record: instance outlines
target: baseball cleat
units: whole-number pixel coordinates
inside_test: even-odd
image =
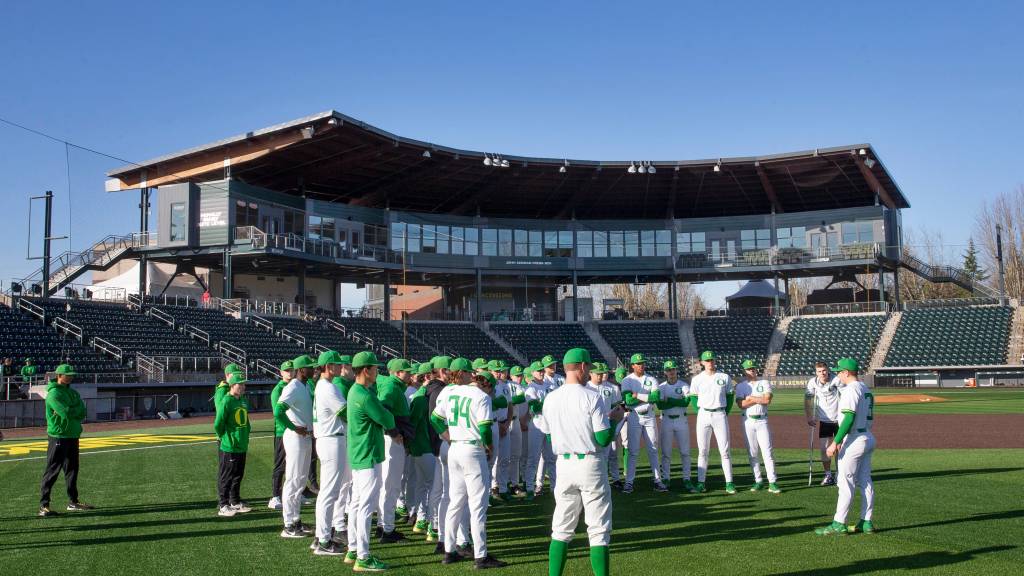
[[[848,530],[847,526],[841,523],[833,521],[830,525],[816,529],[815,530],[815,534],[824,536],[827,535],[844,535],[848,534]]]
[[[663,484],[662,482],[656,481],[654,483],[654,490],[657,492],[666,492],[668,491],[668,487]]]
[[[315,533],[313,527],[306,525],[300,521],[295,524],[304,536],[311,536]]]
[[[267,503],[267,508],[273,510],[282,510],[282,500],[278,497],[274,497]]]
[[[691,493],[695,493],[696,491],[693,483],[688,478],[683,481],[683,491]]]
[[[624,487],[624,482],[620,479],[621,480],[616,480],[611,483],[611,487],[620,490]]]
[[[393,531],[383,533],[380,538],[380,542],[383,544],[395,543],[400,542],[407,539],[402,533],[397,530],[391,530]]]
[[[437,543],[434,550],[434,554],[445,554],[445,547],[443,542],[437,542]]]
[[[861,520],[855,525],[851,525],[848,531],[856,533],[870,534],[874,533],[874,529],[871,521],[867,520]]]
[[[401,518],[408,517],[409,513],[406,507],[402,506],[398,506],[400,507],[396,507],[395,516],[396,520]]]
[[[762,482],[755,482],[755,483],[750,489],[751,492],[758,492],[764,489],[764,483]]]
[[[307,536],[302,530],[298,524],[292,524],[284,528],[280,534],[284,538],[303,538]]]
[[[779,494],[782,492],[781,491],[777,485],[777,484],[773,482],[774,483],[769,483],[769,486],[768,491],[773,494]]]
[[[474,564],[474,569],[484,569],[499,568],[507,566],[508,564],[495,558],[488,553],[485,557],[481,558],[475,559]]]
[[[832,473],[831,472],[826,474],[822,481],[820,485],[825,486],[835,485],[836,481]]]
[[[237,513],[242,514],[251,512],[253,510],[244,502],[238,502],[240,503],[233,504],[232,507]]]
[[[386,570],[389,566],[374,556],[368,556],[367,558],[357,559],[353,567],[353,571],[358,572],[378,572]]]
[[[417,521],[412,530],[413,533],[420,534],[427,532],[428,526],[426,521],[421,520]]]
[[[357,561],[357,556],[355,551],[348,551],[345,556],[343,560],[345,564],[353,564]]]
[[[455,552],[445,552],[444,556],[441,563],[447,565],[456,563],[462,560],[462,556]]]
[[[734,483],[730,482],[727,482],[725,487],[725,491],[729,494],[736,494],[737,492]]]
[[[622,493],[627,494],[632,493],[634,489],[633,484],[630,482],[626,482],[623,487],[622,489]]]
[[[303,497],[302,500],[302,506],[310,506],[315,504],[315,498]]]
[[[58,515],[58,513],[52,510],[47,506],[42,506],[39,508],[38,515],[40,517],[53,517]]]
[[[347,531],[343,529],[338,529],[332,528],[330,540],[340,545],[347,545]]]
[[[707,490],[704,482],[697,482],[694,486],[693,492],[696,493],[705,493]]]
[[[67,511],[81,511],[92,510],[96,508],[89,504],[82,502],[73,502],[68,504]]]
[[[434,542],[438,540],[439,536],[437,531],[433,529],[429,529],[426,533],[425,542]]]
[[[226,506],[221,506],[218,510],[218,517],[232,517],[236,515],[236,511],[229,505],[224,505]]]
[[[456,552],[464,558],[473,558],[475,554],[474,547],[471,542],[467,542],[456,547]]]
[[[346,551],[343,547],[331,541],[327,541],[327,543],[322,542],[316,545],[313,552],[315,555],[336,556],[345,555]]]

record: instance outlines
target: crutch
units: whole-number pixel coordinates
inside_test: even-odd
[[[814,435],[815,427],[813,426],[809,426],[809,445],[808,468],[808,487],[812,486],[813,470]],[[814,401],[814,405],[812,409],[812,414],[816,415],[816,406],[817,398],[815,394]]]

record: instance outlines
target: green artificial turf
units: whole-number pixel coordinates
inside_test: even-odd
[[[875,410],[876,414],[996,414],[1010,413],[1024,414],[1024,388],[995,389],[991,388],[961,389],[936,389],[921,388],[900,389],[884,388],[873,391],[876,398]],[[770,409],[772,414],[803,414],[803,391],[794,389],[777,390]],[[877,402],[878,398],[893,395],[923,395],[943,398],[943,402],[917,402],[902,404],[889,404]]]
[[[1024,563],[1024,519],[1020,488],[1024,483],[1024,450],[881,450],[874,456],[877,534],[818,538],[812,530],[829,522],[835,507],[835,488],[807,487],[806,451],[777,450],[782,495],[747,492],[752,480],[743,450],[733,448],[738,495],[725,495],[717,456],[713,456],[707,495],[680,495],[678,465],[671,494],[653,492],[644,456],[635,494],[615,494],[612,570],[617,574],[648,576],[660,574],[883,574],[913,569],[922,574],[1010,574]],[[0,481],[6,495],[0,502],[0,546],[2,573],[20,576],[39,574],[147,574],[339,574],[351,570],[338,558],[312,556],[306,540],[282,540],[280,515],[266,509],[272,453],[268,423],[258,423],[241,494],[256,509],[251,514],[224,519],[216,517],[216,447],[213,443],[82,455],[80,486],[83,499],[100,507],[94,511],[45,519],[35,518],[43,460],[0,461]],[[522,502],[491,508],[488,529],[491,552],[512,565],[496,574],[544,574],[553,502],[547,495],[530,506]],[[393,565],[392,574],[458,574],[472,571],[470,563],[443,568],[429,543],[420,540],[398,545],[373,545],[374,552]],[[590,574],[583,527],[571,547],[566,575]],[[60,480],[54,490],[53,506],[61,511],[67,503]],[[304,509],[303,521],[313,523],[313,508]],[[850,524],[856,520],[859,504],[855,499]],[[201,432],[163,428],[162,433]]]

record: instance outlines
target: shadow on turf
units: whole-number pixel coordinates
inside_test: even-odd
[[[931,569],[970,561],[981,555],[1010,550],[1018,547],[1005,545],[981,548],[955,553],[943,551],[931,551],[899,556],[856,561],[842,566],[830,566],[800,571],[777,573],[772,576],[818,576],[822,574],[835,575],[843,575],[862,574],[877,571],[887,571],[897,567],[901,569]]]
[[[1024,471],[1024,468],[1018,467],[1004,467],[1000,468],[981,468],[950,470],[941,470],[937,469],[932,471],[920,472],[888,473],[878,474],[872,470],[872,479],[874,482],[894,480],[939,477],[943,478],[959,476],[971,476],[985,474],[993,474],[1010,473]]]
[[[968,517],[957,518],[918,524],[897,526],[885,529],[885,532],[890,532],[902,530],[913,529],[963,523],[964,522],[981,522],[995,520],[1015,519],[1024,517],[1024,510],[1014,510],[994,513],[975,514]]]

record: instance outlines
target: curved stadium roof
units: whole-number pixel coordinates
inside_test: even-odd
[[[519,218],[652,219],[742,215],[830,209],[883,204],[891,208],[909,208],[908,202],[869,143],[763,156],[651,162],[655,173],[629,172],[632,161],[602,161],[501,155],[497,162],[485,163],[494,154],[460,149],[402,137],[337,112],[328,111],[110,171],[109,192],[189,181],[197,182],[223,179],[229,165],[231,177],[249,184],[317,199],[370,207],[423,212]]]

